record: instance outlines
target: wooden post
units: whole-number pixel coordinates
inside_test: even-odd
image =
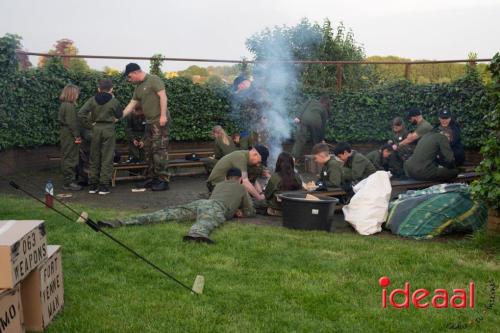
[[[406,64],[405,65],[405,76],[406,80],[410,80],[410,64],[408,63]]]
[[[336,86],[337,92],[340,92],[342,87],[343,69],[343,65],[338,63],[336,65]]]

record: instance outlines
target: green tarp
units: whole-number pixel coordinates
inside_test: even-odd
[[[414,191],[409,191],[399,196],[397,200],[393,201],[390,205],[390,213],[386,225],[393,233],[405,237],[409,237],[417,239],[429,239],[439,235],[454,233],[469,233],[481,228],[486,224],[487,216],[487,210],[485,206],[472,200],[469,186],[465,184],[440,184],[422,190]]]

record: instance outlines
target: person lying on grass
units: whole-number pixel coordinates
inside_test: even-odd
[[[214,189],[209,199],[195,201],[188,204],[164,209],[152,213],[133,216],[119,220],[99,221],[100,227],[109,227],[114,228],[122,226],[175,222],[196,220],[187,234],[183,239],[187,241],[214,243],[209,237],[210,232],[222,223],[235,217],[241,218],[254,216],[255,212],[250,197],[242,183],[242,173],[240,169],[232,168],[226,172],[226,180],[217,184]]]

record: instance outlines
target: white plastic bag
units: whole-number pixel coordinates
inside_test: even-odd
[[[388,214],[388,207],[392,189],[390,181],[390,173],[383,171],[377,171],[356,185],[353,189],[355,194],[351,199],[349,204],[343,207],[344,219],[351,224],[360,235],[369,235],[382,231],[381,225],[386,221]]]

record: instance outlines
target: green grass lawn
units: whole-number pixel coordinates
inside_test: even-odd
[[[110,232],[191,286],[197,273],[204,275],[206,280],[204,295],[192,295],[140,262],[103,236],[82,225],[71,223],[33,201],[0,195],[0,219],[46,219],[49,244],[62,244],[65,291],[65,308],[49,328],[49,332],[423,332],[442,332],[451,324],[468,322],[483,314],[483,320],[458,332],[497,332],[500,325],[500,310],[498,292],[496,306],[482,314],[490,294],[487,287],[490,278],[500,285],[500,239],[478,235],[460,240],[436,241],[415,241],[383,236],[367,237],[349,233],[303,232],[274,227],[229,223],[213,233],[216,245],[182,243],[181,238],[189,228],[189,224],[174,224],[115,229]],[[385,274],[393,280],[390,289],[403,287],[405,281],[411,281],[412,289],[465,288],[472,279],[476,284],[476,309],[382,309],[378,279]],[[95,220],[123,214],[108,210],[86,209]]]

